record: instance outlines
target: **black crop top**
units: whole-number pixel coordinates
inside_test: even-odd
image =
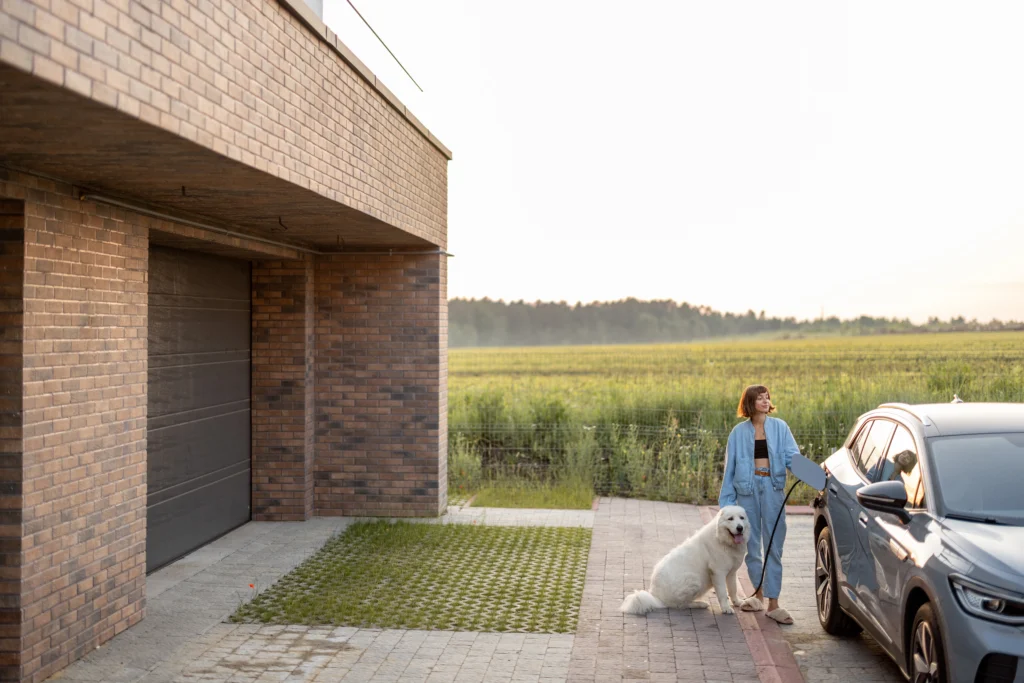
[[[756,439],[755,444],[754,455],[755,459],[768,459],[769,455],[767,447],[767,443],[766,439]]]

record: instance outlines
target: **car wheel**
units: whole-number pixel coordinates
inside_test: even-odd
[[[827,633],[838,636],[855,635],[862,630],[859,624],[843,611],[838,602],[838,587],[830,529],[826,525],[818,535],[815,553],[815,587],[817,611],[820,624]]]
[[[929,602],[920,607],[915,617],[911,637],[910,660],[910,674],[912,683],[946,683],[944,648],[938,622]]]

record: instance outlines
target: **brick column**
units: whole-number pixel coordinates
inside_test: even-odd
[[[0,680],[17,680],[20,675],[21,633],[22,480],[22,351],[24,248],[24,208],[22,202],[0,199],[0,320],[2,324],[0,331],[0,549],[0,665]]]
[[[446,506],[447,400],[447,317],[446,256],[440,255],[362,255],[356,253],[316,258],[316,433],[315,508],[320,515],[437,516]]]
[[[305,520],[313,516],[313,430],[314,426],[313,323],[313,261],[257,262],[253,267],[252,322],[253,327],[252,350],[252,483],[253,489],[252,514],[253,520]]]
[[[0,196],[19,191],[25,198],[23,321],[21,595],[20,681],[40,681],[143,618],[145,591],[147,368],[147,307],[148,227],[130,222],[123,211],[76,200],[69,186],[33,178],[31,188],[7,187],[0,177]],[[20,680],[7,669],[8,680]]]

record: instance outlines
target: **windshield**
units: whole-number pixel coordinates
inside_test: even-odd
[[[939,437],[930,440],[931,452],[941,497],[948,513],[973,517],[988,518],[1012,524],[1024,523],[1024,497],[1020,494],[1024,482],[1024,432]]]

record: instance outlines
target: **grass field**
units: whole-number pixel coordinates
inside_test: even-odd
[[[955,393],[967,401],[1024,401],[1024,332],[1000,332],[829,338],[794,340],[750,340],[695,344],[451,350],[449,360],[449,485],[454,494],[527,482],[531,485],[593,486],[596,492],[693,502],[717,499],[726,436],[736,423],[735,407],[746,384],[766,383],[778,408],[776,415],[787,421],[804,453],[820,461],[841,443],[858,415],[885,402],[950,401]]]

